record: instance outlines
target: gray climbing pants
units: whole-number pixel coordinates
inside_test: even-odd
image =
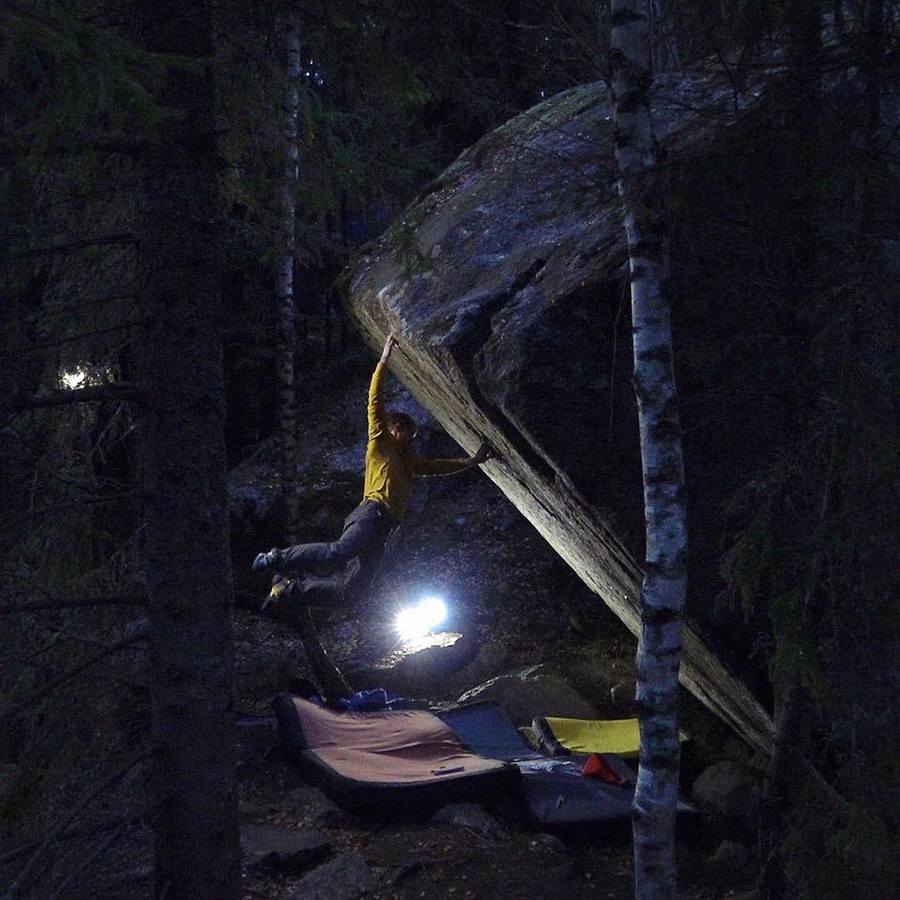
[[[346,519],[341,536],[334,542],[317,542],[297,545],[281,550],[280,570],[286,574],[307,574],[305,581],[313,589],[335,595],[333,599],[350,599],[349,594],[355,595],[372,580],[383,555],[387,540],[397,524],[384,505],[376,501],[363,500]]]

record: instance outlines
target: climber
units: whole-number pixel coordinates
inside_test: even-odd
[[[396,342],[393,332],[387,339],[371,380],[368,397],[368,432],[363,499],[347,518],[340,538],[333,542],[308,543],[259,553],[252,563],[252,571],[268,571],[276,575],[276,583],[263,608],[273,599],[286,595],[277,587],[285,581],[277,576],[287,576],[291,583],[291,595],[307,602],[352,601],[373,578],[389,536],[397,528],[406,510],[413,478],[419,476],[451,474],[477,466],[494,457],[494,451],[484,442],[474,456],[457,459],[424,459],[413,454],[408,447],[418,431],[414,419],[403,413],[384,410],[382,384],[388,360]]]

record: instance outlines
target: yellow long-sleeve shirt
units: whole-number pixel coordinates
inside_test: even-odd
[[[386,365],[383,361],[378,363],[372,376],[368,397],[368,437],[365,465],[364,499],[377,501],[385,505],[398,523],[406,512],[413,478],[420,476],[451,474],[472,466],[471,459],[424,459],[413,454],[393,438],[389,431],[390,424],[383,405],[382,386]]]

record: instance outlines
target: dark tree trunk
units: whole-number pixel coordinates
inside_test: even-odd
[[[884,0],[867,0],[865,16],[865,59],[864,64],[866,75],[866,126],[870,144],[880,124],[881,118],[880,110],[882,86],[882,57],[884,50]]]
[[[282,110],[283,167],[280,198],[281,230],[275,277],[276,284],[277,358],[280,458],[282,486],[286,510],[286,543],[295,543],[298,514],[297,473],[297,434],[295,376],[295,349],[297,342],[297,322],[294,290],[296,235],[295,197],[298,181],[299,146],[298,142],[299,92],[302,72],[298,23],[295,16],[288,16],[283,31],[286,71],[285,93]]]
[[[785,876],[782,846],[788,827],[792,807],[806,779],[801,763],[808,750],[809,738],[809,696],[796,670],[790,679],[777,715],[774,745],[766,772],[760,804],[760,857],[761,863],[759,879],[760,897],[764,900],[780,900],[787,896],[788,887]]]
[[[789,38],[789,58],[792,69],[802,77],[803,73],[809,73],[815,65],[816,59],[821,52],[821,10],[819,0],[793,0],[788,12]]]
[[[843,31],[846,23],[844,12],[844,4],[845,0],[833,0],[832,6],[833,8],[833,22],[835,31],[839,33]]]
[[[158,97],[168,112],[144,158],[139,270],[141,307],[148,320],[140,350],[140,375],[147,399],[142,418],[140,444],[146,505],[145,542],[152,658],[151,687],[154,737],[162,749],[154,772],[156,895],[171,900],[229,900],[240,897],[240,860],[231,715],[233,666],[231,616],[233,604],[225,484],[224,406],[213,93],[208,61],[211,54],[211,7],[198,0],[140,0],[134,20],[140,42],[148,51],[181,55],[197,62],[197,68],[173,68]]]
[[[505,98],[510,101],[515,111],[527,108],[533,104],[525,84],[525,70],[520,32],[521,20],[521,7],[520,0],[504,0],[501,11],[502,18],[503,52],[501,63],[502,67],[502,78]]]
[[[885,40],[884,27],[884,0],[867,0],[865,7],[863,43],[863,70],[865,74],[865,100],[864,145],[869,164],[868,170],[874,172],[877,167],[877,136],[881,124],[882,70]],[[884,214],[879,215],[879,209],[884,207],[883,190],[877,179],[870,175],[864,178],[861,200],[861,216],[862,228],[866,231],[873,232],[878,230]]]

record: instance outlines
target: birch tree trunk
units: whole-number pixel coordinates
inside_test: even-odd
[[[140,45],[149,52],[182,56],[195,65],[171,68],[157,98],[168,114],[159,120],[158,135],[142,156],[139,263],[140,306],[146,319],[138,355],[139,376],[146,397],[138,438],[145,495],[145,558],[151,629],[151,690],[153,738],[161,746],[153,772],[156,896],[174,900],[237,900],[241,895],[238,819],[232,725],[233,653],[231,617],[233,602],[225,481],[224,403],[220,269],[213,88],[209,63],[212,53],[212,11],[206,0],[141,0],[132,7],[132,23]]]
[[[296,243],[295,208],[299,156],[298,139],[299,93],[301,66],[299,31],[296,16],[289,16],[285,24],[283,37],[287,63],[287,75],[282,112],[283,162],[280,203],[281,223],[275,276],[277,333],[276,364],[278,383],[279,428],[282,489],[286,504],[287,543],[296,542],[297,512],[297,484],[295,368],[296,327],[294,293],[294,266]]]
[[[281,186],[281,235],[275,275],[278,340],[276,352],[277,363],[281,478],[286,511],[286,542],[291,545],[297,541],[298,510],[297,469],[297,427],[295,381],[296,313],[294,297],[296,234],[295,204],[299,173],[299,106],[302,65],[298,20],[296,14],[290,14],[285,22],[283,36],[287,62],[285,92],[282,111],[283,167]],[[308,659],[322,688],[331,699],[351,693],[349,684],[327,655],[314,624],[311,609],[305,609],[295,619]]]
[[[678,677],[686,583],[685,568],[687,541],[679,412],[674,378],[670,310],[664,291],[665,251],[660,212],[651,199],[644,175],[656,165],[656,148],[649,109],[650,57],[647,0],[612,0],[610,54],[615,115],[615,152],[629,254],[631,285],[635,389],[638,403],[646,530],[646,562],[641,594],[641,628],[637,656],[637,695],[641,740],[640,763],[633,808],[636,898],[674,898],[676,885],[675,820],[680,753],[678,738]]]

